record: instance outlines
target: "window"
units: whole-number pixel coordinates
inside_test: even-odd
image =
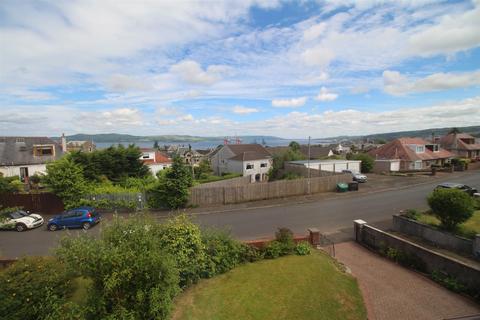
[[[425,152],[425,148],[422,144],[422,146],[416,146],[416,153],[423,153]]]
[[[149,159],[150,157],[150,155],[145,153],[145,154],[142,155],[142,159]]]
[[[247,164],[246,167],[247,170],[253,169],[254,167],[254,165],[252,164]]]
[[[266,168],[267,167],[267,163],[261,163],[260,166],[262,168]]]
[[[422,161],[415,161],[414,165],[414,169],[417,170],[422,169]]]

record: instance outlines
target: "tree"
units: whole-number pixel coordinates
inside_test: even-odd
[[[455,127],[451,129],[448,133],[449,134],[456,134],[460,133],[460,130],[457,128]]]
[[[83,171],[81,166],[77,164],[68,156],[47,165],[47,174],[44,179],[45,184],[57,195],[62,199],[66,208],[73,207],[87,192],[86,182],[83,175]]]
[[[205,177],[212,173],[212,169],[209,161],[207,160],[202,160],[197,168],[195,168],[195,178],[198,179],[202,179],[202,177]]]
[[[162,204],[170,208],[175,209],[185,206],[188,201],[189,189],[192,185],[192,176],[189,168],[185,165],[180,157],[176,156],[173,160],[172,167],[168,169],[162,178],[158,182],[156,186],[151,190],[153,200],[150,202],[156,206]]]
[[[473,215],[475,208],[475,202],[473,198],[463,191],[455,189],[436,189],[428,198],[428,203],[435,216],[440,220],[443,227],[448,230],[454,230],[458,224],[465,222]]]
[[[159,144],[157,140],[155,140],[154,143],[153,148],[158,150],[159,148]]]
[[[289,144],[289,148],[294,152],[296,152],[300,151],[300,145],[299,143],[295,141],[291,141]]]
[[[365,153],[359,153],[361,154],[357,154],[352,157],[353,160],[360,160],[361,162],[361,172],[364,173],[369,173],[373,169],[374,163],[374,159],[369,155]]]

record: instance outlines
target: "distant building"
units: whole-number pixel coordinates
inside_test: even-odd
[[[440,145],[445,149],[453,153],[458,157],[474,159],[480,157],[480,144],[476,142],[475,137],[465,133],[451,133],[447,135],[440,138],[439,141]]]
[[[272,156],[261,144],[228,144],[225,145],[214,153],[211,158],[211,165],[213,170],[216,175],[220,175],[224,173],[238,173],[251,178],[251,182],[268,181],[268,172],[272,165]]]
[[[0,173],[7,177],[18,176],[23,182],[28,183],[29,177],[38,173],[43,175],[46,171],[46,167],[47,163],[57,160],[62,157],[63,153],[61,146],[50,138],[44,137],[0,137]]]
[[[146,165],[147,165],[154,176],[159,172],[167,168],[171,167],[172,163],[171,159],[170,159],[164,154],[157,149],[145,148],[141,148],[142,156],[141,154],[140,160]]]
[[[328,157],[334,155],[333,149],[329,147],[325,147],[318,145],[311,145],[309,151],[308,145],[301,145],[299,150],[302,155],[307,159],[310,152],[310,159],[320,159]],[[286,152],[290,149],[288,146],[281,146],[277,147],[267,147],[266,149],[273,155],[280,155]]]
[[[439,144],[428,142],[420,138],[398,138],[376,149],[370,151],[369,153],[375,160],[400,160],[400,170],[421,170],[428,169],[433,165],[443,165],[456,155],[442,148],[441,148]]]

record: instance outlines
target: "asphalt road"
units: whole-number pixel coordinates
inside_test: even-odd
[[[243,239],[254,239],[272,236],[278,227],[287,227],[298,233],[304,234],[307,228],[312,227],[318,228],[322,232],[333,232],[341,230],[346,234],[350,234],[354,219],[362,219],[370,223],[389,220],[393,214],[405,209],[412,208],[427,208],[426,197],[441,180],[435,180],[430,183],[408,187],[392,191],[377,192],[368,194],[357,194],[353,193],[341,194],[335,197],[307,203],[233,210],[229,211],[203,214],[196,215],[194,219],[203,226],[213,226],[229,229],[236,238]],[[105,221],[87,231],[79,230],[72,230],[49,232],[43,227],[24,232],[0,231],[0,256],[7,258],[14,258],[26,255],[42,255],[49,254],[58,244],[59,239],[64,236],[74,236],[85,232],[96,237],[100,232]],[[459,177],[442,179],[444,181],[459,182],[475,187],[480,190],[480,171],[471,171]]]

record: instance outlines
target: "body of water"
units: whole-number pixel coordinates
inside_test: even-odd
[[[158,143],[161,148],[165,145],[175,145],[188,147],[190,144],[193,149],[209,149],[217,147],[219,145],[223,145],[223,140],[205,140],[207,141],[193,142],[177,142],[159,141]],[[132,143],[141,148],[153,148],[154,142],[152,141],[139,141],[135,142],[122,142],[118,143],[110,142],[95,142],[98,149],[102,149],[107,148],[113,145],[121,144],[127,146]],[[298,139],[294,140],[278,139],[265,139],[265,145],[273,147],[280,146],[287,146],[291,141],[295,141],[301,144],[308,144],[308,139]],[[334,143],[333,141],[321,140],[311,140],[311,144],[327,144]],[[256,140],[245,140],[241,143],[262,143],[262,141]]]

